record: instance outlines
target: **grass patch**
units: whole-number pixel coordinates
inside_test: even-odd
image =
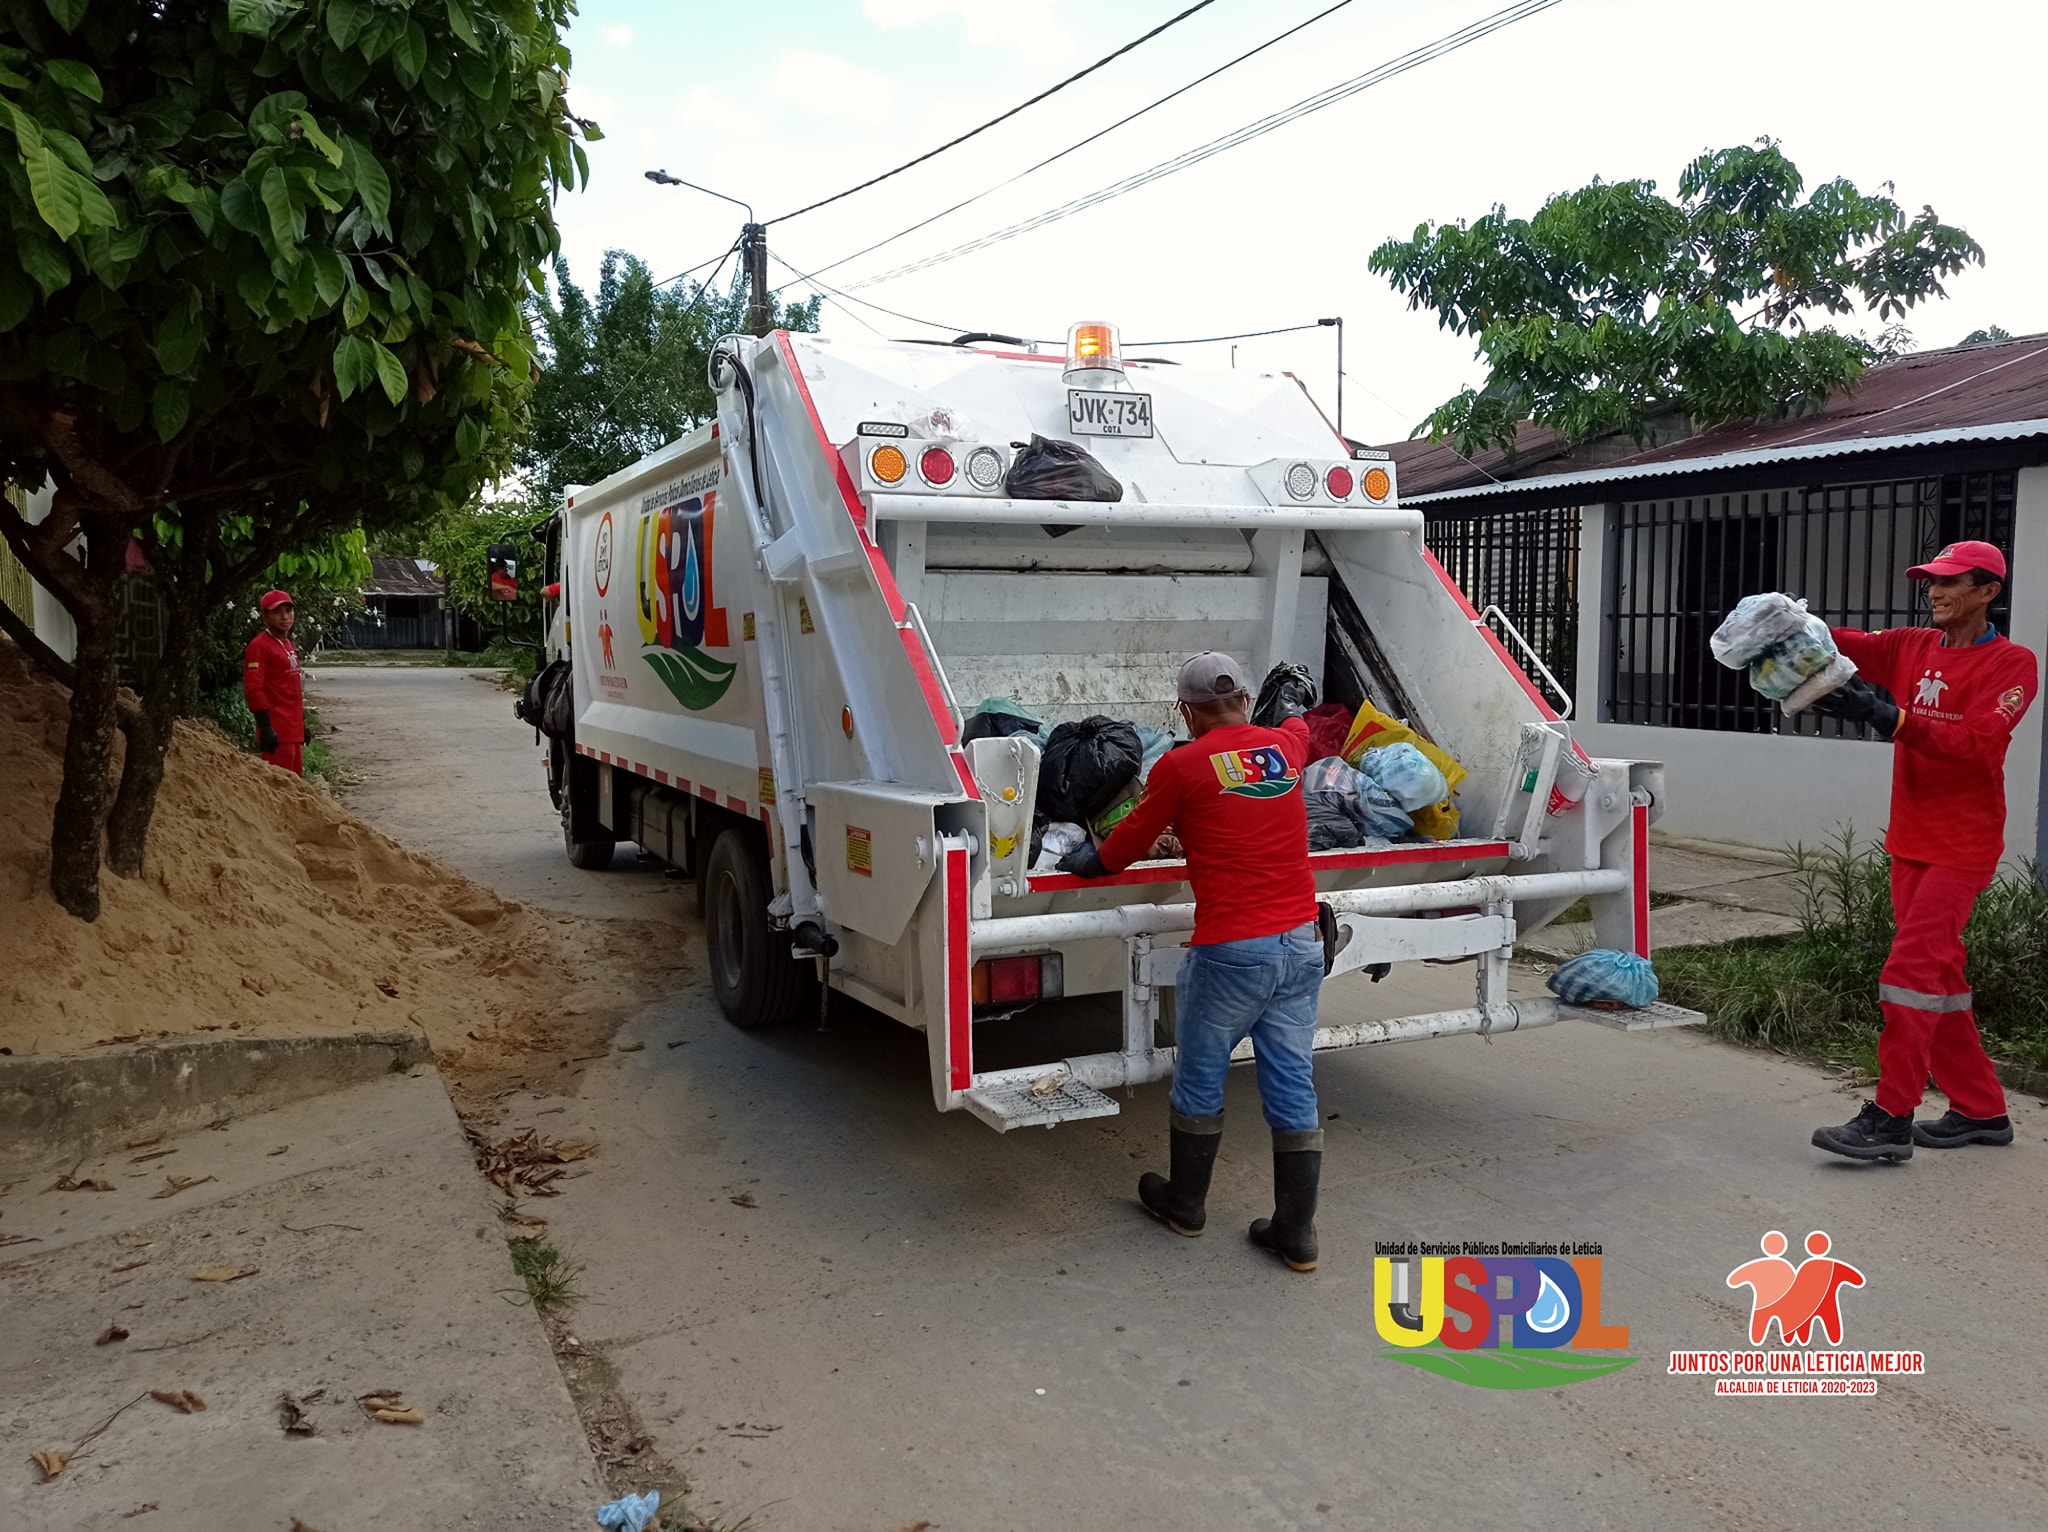
[[[1548,924],[1589,923],[1593,917],[1589,902],[1584,898],[1580,898],[1554,917]],[[1683,895],[1652,890],[1649,896],[1649,903],[1652,910],[1686,902]]]
[[[1672,949],[1658,954],[1656,965],[1664,998],[1707,1013],[1710,1029],[1722,1038],[1843,1064],[1874,1077],[1876,1039],[1883,1023],[1875,990],[1894,932],[1889,891],[1889,858],[1876,846],[1857,844],[1847,832],[1820,850],[1793,849],[1793,868],[1802,884],[1801,929],[1781,937],[1749,938],[1714,946]],[[2035,879],[2030,876],[1999,879],[1979,898],[1965,933],[1976,1018],[1989,1053],[2037,1069],[2048,1068],[2048,892]]]
[[[512,1265],[537,1313],[546,1316],[580,1300],[582,1296],[578,1283],[583,1272],[581,1263],[570,1261],[558,1248],[539,1240],[515,1240],[510,1245]]]

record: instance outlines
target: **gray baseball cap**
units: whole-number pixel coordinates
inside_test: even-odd
[[[1184,663],[1178,672],[1177,693],[1180,702],[1197,705],[1212,704],[1247,692],[1243,670],[1234,659],[1223,653],[1211,651],[1194,656]]]

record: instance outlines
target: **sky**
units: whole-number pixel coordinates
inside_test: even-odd
[[[1533,212],[1547,196],[1599,179],[1654,179],[1669,195],[1694,154],[1772,136],[1814,186],[1839,176],[1968,229],[1988,255],[1906,319],[1920,350],[1948,345],[1990,323],[2017,334],[2048,330],[2048,200],[2037,185],[2048,6],[1976,0],[1911,5],[1870,0],[1566,0],[1479,41],[1151,185],[975,253],[872,284],[874,278],[1113,184],[1501,10],[1510,0],[1354,0],[1290,39],[1061,161],[881,249],[820,274],[822,281],[903,318],[828,296],[820,325],[827,333],[942,338],[970,329],[1057,340],[1082,318],[1117,322],[1128,344],[1269,329],[1343,316],[1346,434],[1368,442],[1404,438],[1442,400],[1485,376],[1469,341],[1441,329],[1366,268],[1373,247],[1424,222]],[[1331,5],[1332,0],[1220,0],[1085,80],[930,163],[813,213],[783,216],[936,147],[1184,10],[1193,0],[584,0],[572,28],[571,107],[602,124],[589,185],[558,204],[565,253],[577,281],[594,283],[605,250],[630,250],[665,278],[720,255],[745,217],[733,202],[644,179],[656,167],[745,203],[770,224],[771,278],[792,298],[813,290],[797,279],[979,192]],[[1293,371],[1329,414],[1336,411],[1335,331],[1310,331],[1160,352],[1188,365]],[[1871,315],[1839,322],[1874,336]]]

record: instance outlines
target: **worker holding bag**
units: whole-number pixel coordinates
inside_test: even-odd
[[[1974,1022],[1962,935],[1976,897],[1989,885],[2004,849],[2006,803],[2003,765],[2012,732],[2037,695],[2039,666],[2034,653],[1999,634],[1986,615],[2007,578],[2004,554],[1987,542],[1952,543],[1907,576],[1928,583],[1933,626],[1878,632],[1833,628],[1832,640],[1859,675],[1811,704],[1815,711],[1862,724],[1895,748],[1888,837],[1896,935],[1878,985],[1883,1024],[1877,1093],[1849,1123],[1815,1130],[1814,1146],[1853,1158],[1905,1160],[1918,1146],[1940,1148],[2013,1142],[2004,1094]],[[1952,1108],[1937,1121],[1914,1122],[1930,1072]]]

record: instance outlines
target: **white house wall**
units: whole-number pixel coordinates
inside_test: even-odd
[[[1592,755],[1665,761],[1668,799],[1659,829],[1665,834],[1773,850],[1799,843],[1814,846],[1849,825],[1860,839],[1877,839],[1888,818],[1893,747],[1873,741],[1754,734],[1612,723],[1603,714],[1607,668],[1610,526],[1608,505],[1583,507],[1579,587],[1580,613],[1575,736]],[[2012,636],[2040,654],[2048,645],[2048,466],[2019,470],[2012,563]],[[2048,785],[2042,778],[2043,740],[2048,731],[2048,705],[2037,705],[2020,726],[2007,757],[2007,869],[2016,870],[2030,858],[2048,864]]]

